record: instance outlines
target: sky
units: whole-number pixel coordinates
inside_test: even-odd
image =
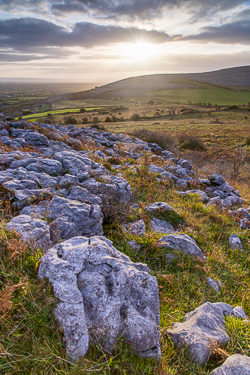
[[[250,0],[91,0],[0,0],[0,79],[16,78],[37,79],[44,81],[57,80],[61,82],[80,82],[102,84],[133,76],[163,73],[185,73],[210,71],[232,67],[250,65]]]

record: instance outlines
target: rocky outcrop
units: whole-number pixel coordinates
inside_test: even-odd
[[[89,346],[89,340],[95,344],[101,344],[107,351],[112,351],[118,337],[125,337],[131,344],[136,354],[147,357],[160,358],[159,331],[159,303],[158,288],[156,278],[151,276],[148,268],[145,264],[131,262],[129,258],[114,248],[112,242],[103,237],[76,237],[59,244],[48,251],[41,260],[39,271],[39,278],[48,278],[53,286],[55,296],[60,300],[55,312],[58,319],[64,331],[66,342],[67,352],[71,359],[76,361],[80,356],[84,356]]]
[[[250,357],[243,355],[238,354],[234,354],[226,359],[226,361],[221,366],[210,373],[210,375],[250,375]]]
[[[220,345],[225,346],[229,339],[226,331],[225,322],[225,316],[230,315],[234,316],[234,311],[232,306],[221,302],[217,303],[212,303],[208,302],[193,311],[185,315],[184,323],[175,323],[171,329],[167,331],[168,334],[173,341],[175,345],[186,349],[191,359],[199,365],[202,365],[206,363],[212,354],[211,343],[215,342]]]
[[[31,216],[23,214],[18,216],[11,219],[9,223],[7,223],[7,230],[14,230],[21,235],[23,242],[35,248],[35,249],[39,248],[43,251],[45,251],[51,246],[50,235],[50,230],[48,225],[46,221],[31,217]]]
[[[179,235],[175,235],[163,236],[159,241],[155,242],[158,247],[166,249],[168,253],[174,250],[182,252],[192,256],[201,258],[203,260],[207,260],[207,259],[202,252],[198,246],[197,247],[196,241],[189,236],[185,234],[177,234]]]

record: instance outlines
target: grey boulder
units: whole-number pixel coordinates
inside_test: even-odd
[[[137,221],[125,224],[122,225],[123,230],[128,233],[135,235],[144,235],[145,233],[145,224],[143,220],[139,220]]]
[[[168,203],[162,202],[156,202],[152,204],[151,204],[144,208],[147,212],[152,213],[165,213],[167,211],[174,211],[174,208],[167,204]]]
[[[172,329],[167,331],[168,334],[173,341],[175,345],[183,348],[187,348],[188,353],[191,359],[199,365],[202,365],[206,363],[212,354],[211,341],[216,342],[220,345],[226,345],[229,339],[229,338],[226,332],[224,316],[229,315],[233,315],[233,310],[232,306],[224,303],[213,303],[207,302],[193,311],[185,315],[184,323],[175,323]]]
[[[240,239],[238,234],[231,234],[229,238],[229,243],[232,249],[236,249],[240,250],[244,248],[243,247]]]
[[[160,233],[170,234],[175,232],[175,230],[171,223],[168,222],[164,220],[153,217],[151,221],[150,222],[151,230],[155,232]]]
[[[62,165],[59,161],[51,159],[42,159],[34,163],[29,164],[26,168],[29,171],[34,171],[40,173],[44,172],[48,174],[49,175],[53,175],[62,174]]]
[[[42,257],[38,274],[40,278],[48,278],[53,286],[55,297],[60,300],[55,313],[64,331],[67,353],[75,362],[80,356],[84,356],[89,346],[89,341],[102,346],[105,350],[112,351],[119,337],[125,337],[137,354],[146,357],[160,358],[159,329],[159,302],[158,287],[156,278],[151,276],[146,264],[134,263],[126,256],[112,246],[112,242],[103,237],[75,237],[52,248]]]
[[[195,257],[196,256],[200,257],[203,260],[207,260],[207,259],[202,252],[198,246],[197,247],[196,241],[189,236],[185,234],[177,234],[179,235],[174,235],[164,236],[158,241],[157,241],[156,245],[161,248],[165,248],[169,250],[176,250],[187,254]]]
[[[51,245],[50,236],[50,230],[48,225],[46,221],[31,217],[32,216],[22,214],[18,216],[11,219],[9,223],[6,225],[8,230],[14,230],[21,235],[23,242],[36,248],[39,248],[44,251],[48,249]]]
[[[226,361],[219,367],[211,372],[210,375],[250,375],[250,357],[243,355],[238,354],[234,354],[226,359]]]

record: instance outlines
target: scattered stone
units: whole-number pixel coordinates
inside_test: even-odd
[[[23,242],[37,249],[39,248],[43,251],[45,251],[51,246],[50,235],[50,230],[47,222],[36,218],[30,217],[32,216],[22,214],[16,217],[12,218],[6,226],[8,230],[14,230],[21,235]]]
[[[243,229],[250,229],[250,219],[249,221],[246,217],[244,220],[243,218],[240,222],[240,227]]]
[[[243,355],[238,354],[234,354],[226,359],[226,361],[219,367],[211,372],[210,375],[250,375],[250,357]]]
[[[244,219],[245,218],[249,220],[250,218],[250,216],[247,210],[248,209],[242,208],[237,209],[239,210],[230,211],[230,215],[237,217],[241,219]]]
[[[241,307],[243,306],[236,306],[233,310],[234,315],[237,319],[238,318],[245,320],[249,320],[248,319],[243,308]]]
[[[243,247],[240,239],[238,234],[231,234],[229,238],[229,243],[232,249],[236,249],[240,250],[244,248]]]
[[[147,212],[152,213],[164,213],[168,211],[175,211],[173,207],[164,202],[156,202],[152,204],[151,204],[144,208]]]
[[[197,256],[203,260],[207,260],[207,259],[202,252],[198,246],[197,247],[196,241],[189,236],[185,234],[177,234],[179,235],[174,235],[164,236],[158,241],[156,242],[157,246],[161,248],[165,248],[171,250],[177,250],[192,256]]]
[[[209,286],[217,293],[219,293],[220,289],[216,281],[209,277],[208,276],[206,281],[208,286]]]
[[[156,278],[151,276],[146,265],[139,263],[132,263],[130,259],[112,246],[112,242],[103,237],[77,237],[61,243],[48,251],[46,255],[42,257],[38,274],[40,278],[48,278],[53,286],[55,297],[60,300],[55,313],[64,331],[66,342],[66,348],[68,356],[75,361],[81,356],[85,355],[91,340],[100,345],[107,351],[112,351],[119,337],[126,337],[131,344],[136,354],[145,357],[160,359],[159,328],[159,300],[158,287]]]
[[[135,250],[138,251],[142,250],[141,249],[141,245],[136,242],[135,240],[130,240],[132,241],[127,241],[127,244]]]
[[[209,201],[208,205],[215,205],[221,208],[222,208],[222,202],[219,196],[214,196],[216,197],[211,198]]]
[[[217,185],[221,185],[225,183],[224,177],[222,175],[214,174],[212,175],[210,175],[209,178],[210,182]]]
[[[51,159],[42,159],[34,163],[30,163],[26,168],[28,171],[32,171],[40,173],[44,172],[51,176],[55,175],[62,174],[62,165],[59,161]]]
[[[233,315],[233,307],[224,303],[213,303],[207,302],[193,311],[185,315],[185,319],[183,323],[175,323],[172,329],[167,331],[168,334],[173,341],[175,345],[183,348],[187,348],[188,353],[191,359],[199,365],[202,365],[206,363],[212,354],[211,341],[216,342],[220,345],[224,346],[228,343],[229,338],[226,332],[224,316],[229,315]]]
[[[145,233],[145,224],[143,220],[139,220],[137,221],[125,224],[122,225],[123,230],[128,233],[135,235],[144,235]]]
[[[243,203],[243,199],[235,195],[231,196],[230,196],[223,200],[223,203],[222,203],[224,207],[229,208],[235,206],[241,206]]]
[[[153,231],[159,233],[163,233],[170,234],[175,232],[175,230],[172,224],[164,220],[153,217],[150,223],[151,229]]]

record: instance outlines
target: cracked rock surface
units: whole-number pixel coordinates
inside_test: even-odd
[[[159,358],[161,354],[159,340],[159,298],[157,281],[155,277],[151,276],[147,266],[140,263],[134,263],[126,256],[112,246],[112,242],[103,237],[76,237],[59,244],[52,248],[42,257],[38,273],[40,278],[48,278],[53,286],[55,296],[60,300],[55,312],[64,332],[67,348],[67,352],[71,359],[76,361],[80,356],[84,356],[89,346],[89,341],[97,342],[109,351],[113,349],[118,337],[125,337],[131,344],[135,352],[141,356]]]

